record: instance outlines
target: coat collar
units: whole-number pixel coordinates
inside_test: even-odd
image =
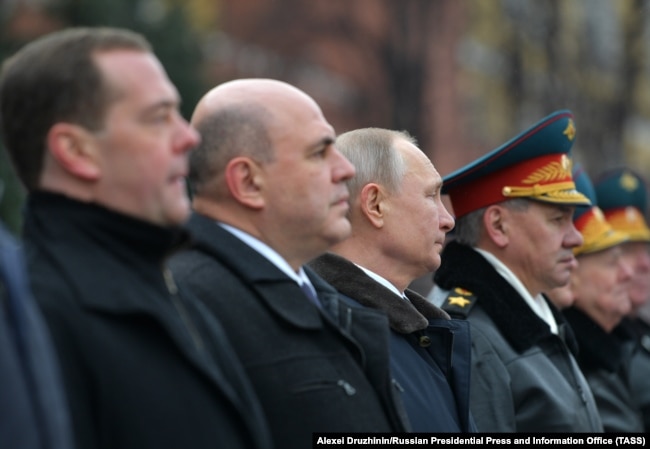
[[[353,263],[333,253],[327,253],[310,262],[308,265],[341,293],[357,301],[362,305],[383,311],[388,316],[390,327],[398,333],[409,334],[419,330],[426,329],[429,324],[429,319],[450,319],[447,314],[414,291],[406,290],[405,294],[409,301],[403,299],[368,276]]]
[[[581,366],[584,370],[590,371],[596,369],[604,369],[611,372],[617,371],[620,367],[626,355],[625,346],[625,340],[631,342],[631,336],[625,333],[621,328],[609,334],[604,331],[601,327],[582,311],[575,307],[570,307],[563,312],[575,332],[576,337],[580,349],[578,359]]]
[[[48,258],[51,265],[60,267],[62,276],[69,276],[81,292],[94,292],[99,284],[106,287],[92,295],[87,294],[79,295],[79,300],[84,306],[115,313],[155,309],[160,294],[169,295],[169,287],[165,277],[165,264],[168,257],[188,242],[188,233],[180,228],[164,228],[106,208],[98,204],[82,202],[62,195],[48,192],[34,192],[28,198],[24,231],[27,255],[37,265],[41,262],[38,258]],[[111,276],[118,276],[123,282],[106,283],[106,279]],[[124,285],[128,285],[131,293],[124,295]],[[85,273],[81,277],[76,273]],[[34,250],[39,252],[32,256]]]
[[[74,244],[77,239],[97,242],[119,257],[133,258],[148,263],[160,264],[171,254],[188,242],[188,234],[180,227],[163,227],[108,208],[98,203],[84,202],[54,192],[39,191],[29,194],[27,202],[27,211],[25,223],[26,233],[35,227],[37,231],[52,239],[48,244],[55,244],[62,238],[66,247],[69,242]]]
[[[165,330],[186,358],[214,381],[223,385],[222,375],[218,367],[206,359],[200,343],[215,344],[210,333],[202,331],[205,327],[200,321],[212,319],[198,316],[197,304],[185,297],[183,293],[176,294],[176,287],[169,272],[165,267],[167,257],[187,243],[187,232],[178,228],[164,228],[113,211],[96,204],[80,202],[60,195],[40,192],[29,198],[25,223],[25,236],[35,269],[30,272],[40,288],[50,289],[50,280],[47,276],[60,277],[67,286],[63,290],[55,289],[47,291],[49,300],[58,301],[57,295],[73,296],[82,308],[98,313],[117,316],[147,316],[156,320]],[[189,313],[191,324],[184,325],[178,315]],[[120,282],[111,282],[114,277]]]
[[[303,300],[304,294],[298,285],[271,262],[231,233],[219,226],[215,220],[194,212],[186,225],[193,237],[193,249],[209,254],[236,276],[240,278],[244,284],[250,287],[267,306],[287,321],[298,327],[309,329],[316,329],[322,327],[323,323],[322,315],[307,299]],[[312,271],[306,267],[305,271],[325,308],[329,308],[332,300],[336,298],[336,291]]]
[[[469,291],[477,296],[477,302],[492,320],[506,339],[517,351],[522,352],[537,344],[543,339],[553,336],[548,324],[536,315],[519,294],[480,254],[469,246],[453,241],[447,244],[441,256],[443,262],[434,276],[434,283],[445,290],[450,290],[459,287]],[[566,343],[574,353],[577,349],[574,336],[566,324],[566,321],[556,307],[545,298],[564,337]]]

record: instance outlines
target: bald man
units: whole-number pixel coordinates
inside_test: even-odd
[[[352,164],[333,146],[337,135],[311,96],[284,82],[267,79],[244,79],[221,84],[202,97],[191,119],[203,139],[191,156],[189,180],[193,193],[193,213],[188,226],[196,241],[190,250],[175,257],[171,265],[176,277],[202,300],[224,324],[229,337],[241,359],[268,416],[275,447],[286,449],[310,447],[313,432],[398,432],[410,430],[397,385],[389,375],[387,318],[379,311],[349,306],[340,302],[334,289],[304,265],[350,235],[351,227],[346,215],[349,209],[346,182],[356,173]]]

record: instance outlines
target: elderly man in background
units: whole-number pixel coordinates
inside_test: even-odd
[[[594,186],[599,205],[613,228],[629,235],[629,240],[621,245],[623,256],[633,268],[633,273],[628,294],[631,302],[631,311],[620,325],[619,332],[626,332],[638,342],[632,358],[629,379],[633,399],[643,412],[645,429],[650,431],[650,390],[648,382],[650,375],[650,229],[647,222],[648,208],[648,185],[645,178],[628,167],[620,167],[603,172],[596,179]]]
[[[573,250],[578,260],[578,266],[572,274],[569,285],[573,298],[573,304],[562,310],[577,340],[579,348],[577,360],[593,391],[605,432],[643,432],[643,425],[640,411],[634,403],[627,380],[634,342],[615,330],[620,322],[632,309],[628,293],[632,274],[632,267],[623,256],[622,247],[628,239],[628,234],[613,229],[606,220],[598,204],[591,180],[581,166],[575,165],[573,175],[577,189],[591,200],[592,206],[577,206],[573,219],[576,226],[583,236],[583,244]],[[552,291],[548,298],[556,302]]]

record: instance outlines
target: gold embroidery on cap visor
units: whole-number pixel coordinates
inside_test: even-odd
[[[607,249],[629,240],[628,234],[614,230],[610,224],[606,221],[601,209],[597,207],[593,207],[577,220],[576,226],[583,236],[583,244],[573,249],[574,256],[576,255],[592,253]]]
[[[607,213],[607,220],[614,229],[625,233],[629,235],[631,241],[645,241],[650,242],[650,230],[647,226],[644,218],[640,211],[634,207],[630,206],[628,207],[612,211]]]
[[[555,203],[590,204],[590,200],[575,189],[575,184],[572,180],[572,165],[570,159],[564,154],[560,161],[553,161],[544,166],[537,169],[520,182],[526,186],[507,186],[503,187],[502,192],[503,196],[511,198],[522,197],[527,197],[541,201]]]

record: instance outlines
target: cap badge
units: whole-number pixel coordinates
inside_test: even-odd
[[[567,126],[563,132],[563,134],[567,136],[568,140],[573,141],[575,137],[576,131],[576,129],[574,123],[572,119],[569,119],[568,122]]]
[[[636,177],[627,172],[626,172],[621,175],[620,180],[620,184],[622,188],[630,192],[637,190],[639,182]]]

